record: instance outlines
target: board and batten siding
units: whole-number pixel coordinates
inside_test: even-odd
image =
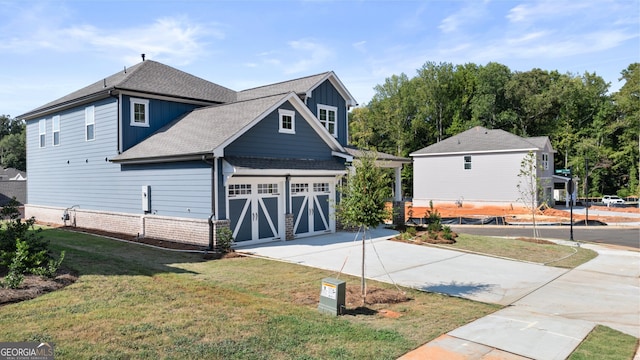
[[[117,155],[118,139],[117,131],[118,112],[116,99],[106,99],[94,103],[95,109],[95,141],[85,141],[85,106],[59,113],[60,117],[60,146],[52,146],[52,116],[46,117],[47,130],[45,148],[39,148],[38,119],[27,121],[27,170],[29,175],[27,191],[27,204],[65,208],[76,205],[82,209],[138,214],[142,214],[142,185],[151,185],[152,214],[193,218],[206,218],[211,210],[210,202],[211,166],[203,162],[175,163],[150,166],[123,166],[108,161]]]
[[[432,156],[414,156],[414,206],[429,206],[429,201],[453,203],[461,198],[465,202],[491,203],[503,205],[516,204],[521,196],[518,191],[517,186],[520,180],[518,176],[522,160],[527,153],[516,152],[512,153],[488,154],[464,154]],[[464,155],[471,155],[471,170],[464,170]]]
[[[197,107],[196,105],[161,100],[127,96],[122,96],[122,151],[125,151],[145,139],[170,122]],[[136,99],[149,100],[148,110],[149,126],[131,126],[131,98]]]
[[[317,108],[317,104],[337,107],[337,138],[336,138],[341,145],[346,146],[348,141],[347,136],[347,114],[346,101],[334,87],[329,80],[326,80],[315,89],[314,89],[310,98],[307,98],[306,102],[307,106],[316,117],[318,116]]]
[[[258,123],[225,148],[225,156],[257,157],[262,158],[304,159],[323,160],[332,159],[331,150],[304,118],[290,103],[286,102],[280,108],[295,112],[295,134],[279,133],[279,115],[277,109],[265,117]]]

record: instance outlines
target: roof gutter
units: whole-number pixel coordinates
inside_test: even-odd
[[[165,156],[159,157],[143,158],[121,159],[115,158],[108,160],[114,163],[127,164],[150,164],[154,163],[177,162],[198,160],[202,160],[204,158],[210,159],[214,158],[208,154],[190,154],[188,155]]]
[[[18,119],[29,120],[50,114],[50,113],[67,109],[75,107],[85,103],[93,102],[93,101],[110,97],[113,90],[117,89],[113,87],[106,89],[102,90],[99,92],[77,98],[64,102],[31,111],[16,117]]]

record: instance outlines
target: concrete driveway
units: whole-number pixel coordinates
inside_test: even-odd
[[[388,240],[396,231],[379,228],[369,232],[365,246],[365,274],[367,278],[432,292],[442,293],[478,301],[509,306],[497,312],[454,330],[404,356],[405,359],[441,357],[443,352],[459,358],[548,359],[565,359],[598,323],[640,338],[640,253],[610,249],[594,245],[584,245],[600,253],[597,258],[572,270],[558,268],[397,242]],[[346,232],[336,233],[284,242],[276,242],[236,248],[238,251],[356,276],[361,275],[361,234]]]

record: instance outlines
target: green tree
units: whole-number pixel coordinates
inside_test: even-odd
[[[501,129],[505,124],[511,123],[510,114],[508,111],[507,101],[505,97],[505,88],[511,77],[511,71],[507,66],[494,62],[490,62],[485,66],[478,67],[476,93],[471,101],[472,115],[472,122],[490,129]]]
[[[367,230],[377,226],[390,217],[390,214],[386,207],[386,201],[391,195],[391,182],[386,172],[376,165],[374,152],[369,152],[354,162],[355,168],[348,176],[345,184],[339,188],[340,198],[336,208],[336,216],[344,226],[360,228],[362,235],[362,266],[361,289],[363,306],[366,301],[365,266],[365,243]]]
[[[550,72],[539,69],[534,69],[530,71],[514,73],[509,81],[506,85],[505,96],[509,103],[510,110],[514,113],[508,117],[514,121],[508,129],[503,129],[517,134],[524,137],[540,135],[549,133],[553,126],[558,102],[558,96],[552,89],[553,83],[561,76],[556,72]]]
[[[519,181],[517,185],[517,189],[520,195],[519,199],[530,212],[532,216],[533,232],[533,238],[537,239],[539,235],[536,225],[536,212],[538,207],[538,203],[540,195],[540,186],[537,174],[538,165],[536,155],[531,150],[523,157],[518,175]]]
[[[417,96],[417,100],[420,104],[418,116],[428,123],[436,142],[441,141],[444,137],[445,131],[451,123],[455,113],[456,106],[455,102],[457,93],[454,78],[454,66],[450,63],[443,63],[437,64],[433,62],[427,62],[419,69],[417,78],[418,86],[416,90]]]
[[[23,121],[12,119],[5,115],[1,115],[0,118],[0,166],[6,168],[10,167],[25,171],[26,169],[26,128]]]
[[[614,136],[614,142],[611,155],[613,164],[612,169],[616,178],[620,180],[619,188],[623,188],[624,195],[633,194],[640,195],[640,189],[638,176],[640,165],[640,63],[632,63],[627,68],[622,71],[620,80],[624,80],[625,83],[618,92],[613,95],[614,99],[619,111],[616,120],[612,125],[612,132]]]

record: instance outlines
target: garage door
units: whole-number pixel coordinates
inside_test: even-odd
[[[322,179],[292,179],[290,186],[290,200],[291,210],[294,216],[294,234],[296,237],[312,235],[328,232],[335,231],[335,221],[332,215],[332,207],[334,200],[334,193],[335,184],[333,178]]]
[[[227,200],[230,223],[235,242],[244,244],[281,239],[284,233],[283,202],[284,195],[283,193],[284,181],[244,180],[240,178],[229,182],[227,189]]]

